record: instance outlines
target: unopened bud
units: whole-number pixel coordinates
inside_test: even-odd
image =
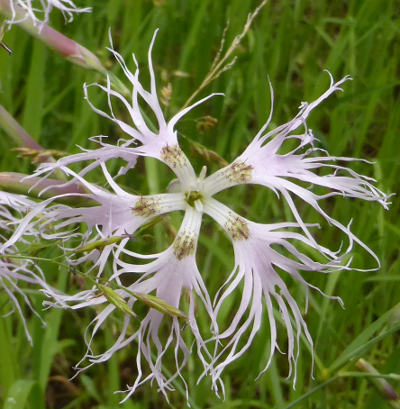
[[[386,379],[381,378],[377,377],[368,377],[367,379],[377,390],[384,399],[391,401],[399,401],[400,397],[394,389],[389,383]],[[379,375],[379,372],[368,362],[361,358],[354,364],[359,370],[365,373],[376,375]]]
[[[125,237],[123,236],[113,236],[108,238],[95,241],[84,245],[75,250],[75,253],[78,253],[89,252],[95,249],[101,249],[107,246],[108,245],[118,243]]]
[[[128,314],[134,317],[136,317],[136,315],[132,310],[130,307],[122,297],[112,289],[111,288],[101,284],[97,284],[97,286],[107,300],[112,304],[119,310],[124,313]]]
[[[155,296],[149,294],[139,293],[133,292],[132,294],[139,300],[148,306],[157,310],[162,313],[177,317],[182,319],[187,320],[187,316],[183,312],[169,304],[163,300]]]

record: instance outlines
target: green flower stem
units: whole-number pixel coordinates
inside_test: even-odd
[[[44,150],[21,126],[1,104],[0,107],[0,126],[11,138],[15,145],[35,150],[40,151]]]
[[[40,163],[43,162],[54,162],[53,153],[52,151],[47,151],[30,136],[26,131],[12,116],[1,104],[0,107],[0,126],[10,137],[15,145],[17,145],[19,150],[23,155],[32,157],[34,162]],[[58,170],[54,173],[56,177],[61,180],[65,180],[65,175]]]

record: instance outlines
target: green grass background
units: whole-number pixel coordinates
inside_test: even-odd
[[[235,54],[238,58],[236,64],[203,92],[199,98],[213,92],[224,92],[226,96],[213,98],[188,115],[178,127],[185,149],[193,158],[197,172],[205,163],[212,172],[219,167],[191,151],[191,140],[201,143],[230,162],[246,146],[266,119],[270,106],[267,79],[268,75],[275,91],[274,126],[286,121],[294,115],[301,101],[309,101],[321,94],[330,83],[325,68],[337,79],[349,73],[354,80],[345,84],[343,94],[335,94],[310,116],[309,125],[331,155],[361,157],[373,160],[374,166],[354,162],[352,168],[378,179],[378,187],[387,192],[398,192],[400,155],[399,129],[400,115],[400,1],[352,0],[345,1],[271,0],[262,11]],[[381,374],[400,373],[400,351],[398,334],[400,311],[393,309],[400,300],[398,197],[394,196],[390,211],[385,211],[376,204],[338,198],[327,203],[330,215],[345,223],[354,218],[352,230],[379,255],[383,268],[373,273],[346,272],[320,277],[307,277],[327,293],[342,297],[346,309],[318,294],[312,294],[306,320],[315,343],[316,366],[313,380],[310,375],[310,352],[304,343],[298,367],[298,382],[295,390],[287,378],[286,356],[276,356],[269,371],[255,381],[267,358],[268,335],[267,322],[247,354],[227,368],[223,376],[227,391],[225,400],[218,399],[210,390],[208,381],[195,385],[202,368],[193,356],[184,372],[190,386],[190,403],[193,408],[365,408],[370,409],[390,407],[365,376],[355,373],[354,363],[360,356],[373,364]],[[178,111],[206,75],[218,49],[223,30],[228,19],[227,44],[241,31],[249,12],[256,7],[258,1],[98,0],[81,2],[93,6],[93,14],[77,16],[72,24],[65,25],[62,17],[53,12],[52,25],[97,54],[103,63],[118,75],[122,72],[105,49],[110,27],[116,48],[129,60],[130,53],[136,52],[146,82],[146,54],[154,29],[160,28],[153,54],[159,90],[171,82],[171,99],[165,111],[168,118]],[[121,396],[112,393],[135,379],[135,345],[119,353],[104,365],[97,365],[71,382],[72,367],[84,353],[83,330],[95,314],[91,310],[75,313],[52,310],[41,312],[48,325],[45,330],[37,318],[29,316],[29,326],[34,339],[33,347],[29,346],[17,315],[0,319],[0,401],[5,409],[77,408],[128,409],[169,407],[154,385],[146,384],[125,404],[118,406]],[[43,147],[78,153],[77,145],[91,147],[87,137],[102,134],[115,141],[123,135],[110,122],[96,115],[83,99],[82,83],[102,80],[101,76],[69,63],[16,27],[6,34],[5,41],[14,52],[11,57],[0,49],[0,102]],[[206,219],[199,248],[201,272],[213,294],[233,267],[233,255],[229,242],[210,220]],[[251,220],[269,223],[292,219],[290,211],[265,188],[234,188],[220,199]],[[170,180],[170,175],[161,164],[146,160],[120,180],[126,186],[144,193],[164,191]],[[30,172],[33,168],[27,160],[18,159],[6,134],[0,131],[1,171]],[[49,279],[61,289],[74,288],[70,275],[48,263],[41,263]],[[155,238],[142,242],[147,251],[166,247],[171,240],[162,228],[157,228]],[[336,249],[342,236],[325,224],[317,239]],[[95,342],[100,350],[111,344],[117,328],[109,324]],[[354,248],[354,264],[361,268],[373,267],[373,262],[360,248]],[[171,407],[186,408],[184,393],[179,389],[170,395]],[[207,114],[219,121],[209,130],[199,130],[198,125]],[[106,97],[99,92],[93,92],[90,99],[99,106],[106,108]],[[297,285],[289,284],[292,292],[304,308],[303,296]],[[317,217],[299,202],[300,211],[306,221]],[[40,311],[41,296],[29,289],[33,301]],[[400,390],[399,382],[391,378],[392,385]],[[233,306],[240,300],[238,295],[231,300]],[[44,255],[51,259],[53,249]]]

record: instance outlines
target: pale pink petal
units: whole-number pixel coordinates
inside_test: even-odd
[[[300,233],[287,229],[301,226],[291,223],[283,223],[272,225],[254,223],[241,217],[214,199],[208,199],[203,209],[222,226],[233,242],[235,257],[235,265],[233,271],[218,293],[215,306],[215,313],[218,314],[226,301],[236,291],[242,287],[241,300],[230,323],[214,338],[219,341],[227,340],[221,347],[208,369],[213,381],[213,387],[217,389],[221,374],[225,367],[248,351],[261,325],[263,311],[266,309],[270,325],[270,355],[264,370],[268,368],[275,350],[279,348],[277,342],[277,332],[273,308],[278,308],[287,331],[288,341],[287,351],[289,364],[289,376],[293,375],[293,383],[296,379],[296,367],[300,346],[300,334],[304,334],[312,349],[312,340],[306,324],[296,302],[290,294],[286,284],[277,272],[283,271],[306,289],[311,288],[326,296],[321,290],[309,283],[304,277],[304,272],[327,273],[349,268],[339,258],[331,259],[336,256],[329,249],[314,245],[313,241]],[[297,249],[295,244],[305,245],[320,252],[326,259],[325,265],[313,260],[307,255]],[[286,250],[287,255],[276,250],[277,245]],[[327,296],[340,302],[340,298]]]

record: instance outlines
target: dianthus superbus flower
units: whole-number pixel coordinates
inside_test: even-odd
[[[248,352],[249,348],[263,321],[268,319],[270,330],[270,354],[265,366],[266,370],[278,345],[274,310],[278,309],[287,332],[290,375],[295,374],[301,333],[312,347],[312,339],[300,309],[281,275],[282,271],[305,288],[321,291],[306,281],[304,272],[325,273],[350,268],[348,255],[355,242],[377,259],[376,255],[344,224],[328,215],[323,206],[325,198],[339,196],[378,202],[387,209],[387,196],[373,185],[373,180],[357,173],[345,165],[354,159],[332,156],[314,146],[315,137],[305,123],[310,112],[339,88],[349,77],[334,83],[332,76],[330,86],[322,96],[309,103],[302,102],[298,115],[283,125],[269,131],[272,114],[247,148],[231,164],[207,177],[205,166],[197,176],[188,158],[179,146],[176,128],[177,122],[192,109],[212,95],[179,112],[167,122],[160,107],[151,56],[154,37],[148,55],[150,90],[146,90],[139,80],[139,68],[135,59],[136,71],[132,73],[120,54],[111,47],[112,52],[132,86],[131,98],[122,95],[113,88],[110,82],[85,86],[85,97],[95,112],[113,121],[125,134],[116,146],[104,144],[104,138],[99,138],[100,148],[63,158],[55,163],[40,165],[34,177],[50,177],[56,169],[65,172],[71,182],[78,182],[87,189],[85,195],[93,204],[89,207],[71,207],[50,202],[40,212],[65,239],[65,229],[71,229],[75,223],[83,223],[87,228],[83,233],[71,232],[79,243],[71,251],[71,263],[77,266],[90,260],[96,268],[97,284],[104,278],[115,293],[114,299],[95,283],[90,289],[69,296],[46,290],[52,305],[77,309],[93,305],[104,305],[88,330],[86,358],[90,364],[107,360],[112,354],[134,340],[138,343],[136,380],[128,390],[128,396],[146,380],[155,380],[163,394],[173,388],[172,381],[180,378],[186,387],[182,370],[191,349],[181,332],[179,317],[173,314],[173,310],[182,310],[187,316],[186,331],[192,331],[198,356],[204,368],[204,375],[210,375],[215,391],[221,386],[221,373],[228,364]],[[201,221],[205,212],[223,228],[233,245],[235,260],[234,269],[221,280],[221,288],[212,304],[195,259]],[[273,224],[255,223],[237,214],[214,198],[215,193],[240,184],[259,184],[271,189],[288,203],[296,221]],[[174,192],[148,196],[132,195],[120,187],[113,178],[134,168],[138,156],[149,156],[164,162],[175,174]],[[102,354],[93,354],[91,348],[92,340],[101,326],[115,310],[134,307],[145,296],[151,295],[171,306],[170,313],[152,307],[134,331],[128,331],[129,324],[134,318],[126,312],[120,335],[113,346]],[[184,211],[184,218],[174,240],[167,250],[157,254],[140,254],[127,245],[139,228],[158,216],[177,210]],[[341,254],[318,244],[312,232],[320,226],[303,221],[292,197],[302,200],[347,236],[348,244]],[[241,302],[236,306],[231,323],[219,322],[219,315],[231,293],[242,290]],[[98,87],[107,94],[109,113],[95,107],[89,100],[87,90],[91,86]],[[209,318],[208,334],[198,326],[194,304],[196,298],[200,300]],[[110,190],[100,188],[87,180],[86,175],[95,168],[100,168]],[[163,372],[163,358],[170,353],[174,356],[175,372],[169,379]],[[109,174],[108,160],[121,157],[126,163],[116,175]],[[115,99],[126,109],[130,121],[120,119],[112,108]],[[141,109],[141,103],[154,114],[157,123],[151,125]],[[162,338],[159,329],[164,324],[169,326],[168,336]],[[81,171],[74,171],[70,167],[79,162],[85,165]],[[314,186],[326,188],[324,195],[313,191]],[[287,152],[286,144],[297,140],[297,145]],[[83,256],[75,257],[79,250],[88,249]],[[311,258],[312,253],[319,253],[319,262]],[[106,275],[106,263],[111,266],[111,274]],[[144,374],[143,361],[147,362],[149,370]],[[185,303],[182,296],[186,291],[189,302]]]

